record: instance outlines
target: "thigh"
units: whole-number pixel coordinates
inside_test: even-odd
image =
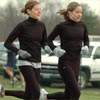
[[[40,71],[39,70],[41,69],[35,69],[31,66],[20,66],[19,68],[24,77],[26,85],[25,90],[25,94],[28,95],[32,96],[32,98],[39,98],[38,97],[38,95],[40,91],[39,79]],[[35,97],[33,97],[33,96],[34,96]]]
[[[58,69],[61,76],[64,82],[67,86],[70,85],[72,85],[77,82],[76,79],[76,78],[73,71],[71,67],[67,66],[68,67],[64,66],[61,68],[62,67],[58,68]]]
[[[71,67],[70,66],[68,67],[69,66],[61,68],[60,67],[59,72],[65,84],[65,86],[69,88],[69,90],[72,90],[70,91],[76,93],[80,91],[79,88],[77,80],[75,75]],[[67,94],[68,89],[66,87],[65,91]]]
[[[30,81],[30,84],[35,84],[33,83],[38,82],[40,74],[40,70],[39,69],[35,69],[31,66],[19,66],[19,68],[24,77],[26,84],[28,82],[29,83]]]

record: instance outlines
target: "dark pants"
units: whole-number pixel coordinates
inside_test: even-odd
[[[78,85],[78,80],[79,72],[80,62],[80,58],[78,58],[73,60],[71,59],[60,59],[59,62],[58,67],[59,65],[58,70],[65,84],[65,88],[64,92],[60,92],[49,94],[47,96],[48,99],[53,99],[60,100],[58,99],[63,100],[79,100],[80,94],[80,89]]]
[[[31,66],[20,66],[20,68],[19,66],[20,70],[24,77],[26,85],[25,89],[25,93],[24,91],[14,90],[6,90],[5,93],[6,96],[14,96],[22,99],[29,100],[39,100],[40,92],[40,87],[39,83],[40,77],[40,69],[36,69]]]

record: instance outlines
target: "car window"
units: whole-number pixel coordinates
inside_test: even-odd
[[[98,47],[95,52],[95,55],[100,56],[100,47]]]
[[[81,52],[83,53],[81,53],[83,58],[90,58],[93,50],[93,46],[90,46],[89,48],[89,52],[85,53]]]
[[[0,52],[4,52],[3,51],[5,52],[7,50],[4,46],[4,43],[2,41],[0,44]]]
[[[44,49],[42,47],[41,49],[41,55],[45,55],[46,53]]]

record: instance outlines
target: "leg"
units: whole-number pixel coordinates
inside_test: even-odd
[[[71,100],[70,99],[74,100],[78,100],[80,95],[80,91],[77,80],[76,79],[75,75],[72,69],[73,68],[67,67],[63,68],[65,69],[61,69],[63,70],[59,72],[62,72],[60,73],[64,81],[66,87],[65,90],[64,95],[65,93],[65,99]],[[67,98],[66,99],[66,97],[67,97]]]
[[[23,76],[21,72],[19,70],[20,78],[21,82],[22,82],[21,86],[24,87],[25,87],[25,81]]]
[[[12,67],[8,66],[7,65],[5,70],[6,72],[9,76],[11,81],[13,80],[13,71]]]
[[[30,66],[25,66],[27,67],[25,68],[30,67],[30,70],[27,69],[29,72],[23,74],[24,70],[21,66],[20,69],[24,77],[26,83],[25,94],[28,96],[32,96],[30,97],[35,98],[31,100],[38,100],[40,95],[40,87],[39,83],[40,73],[40,69],[34,69],[34,68]],[[26,77],[27,77],[27,78],[26,79]]]
[[[72,64],[72,61],[67,61],[67,63],[66,65],[66,61],[64,62],[62,63],[64,64],[59,64],[59,65],[63,66],[58,68],[58,69],[61,76],[65,84],[65,91],[64,92],[60,92],[49,94],[47,94],[47,98],[50,99],[55,99],[70,100],[78,100],[80,95],[80,89],[79,89],[77,80],[76,76],[78,76],[79,70],[78,71],[79,67],[78,69],[79,65],[79,61],[77,65],[76,61],[75,60]],[[78,72],[77,75],[76,74],[75,76],[76,72],[74,72],[73,67],[77,67],[76,68]]]
[[[23,75],[26,83],[25,92],[23,91],[19,91],[15,90],[17,91],[13,90],[7,90],[5,91],[5,95],[9,96],[13,96],[27,100],[31,100],[29,99],[34,100],[38,100],[39,98],[40,93],[39,88],[40,90],[39,83],[37,81],[36,75],[34,74],[36,74],[34,70],[31,66],[23,66],[19,67],[21,72]],[[39,70],[38,73],[40,72]]]
[[[7,63],[5,71],[6,71],[10,78],[11,82],[11,85],[14,81],[18,80],[14,77],[14,70],[13,72],[16,62],[16,56],[14,52],[10,51],[8,51],[7,59]]]

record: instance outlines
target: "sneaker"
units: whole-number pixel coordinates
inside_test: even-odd
[[[1,84],[0,87],[0,98],[4,96],[4,88]]]
[[[38,100],[47,100],[45,97],[46,93],[47,95],[48,93],[45,89],[41,89],[40,94],[40,99]]]

